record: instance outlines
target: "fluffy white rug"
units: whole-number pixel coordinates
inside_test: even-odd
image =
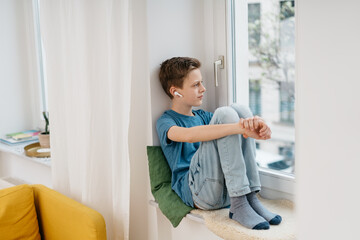
[[[204,218],[206,226],[214,233],[220,237],[227,240],[249,240],[247,239],[256,240],[260,239],[273,240],[279,240],[296,239],[295,232],[295,220],[294,205],[291,201],[285,200],[267,200],[259,197],[264,206],[266,206],[269,210],[282,216],[282,224],[275,226],[271,225],[269,230],[254,230],[248,229],[228,217],[229,209],[223,209],[211,211],[205,211],[197,209],[191,211],[191,213],[202,216]]]

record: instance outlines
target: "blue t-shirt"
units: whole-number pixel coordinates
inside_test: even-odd
[[[213,115],[213,113],[202,110],[193,110],[194,117],[180,114],[172,110],[169,110],[164,112],[162,116],[158,119],[156,127],[162,149],[172,172],[172,180],[171,184],[173,189],[183,201],[188,206],[194,207],[191,191],[188,182],[188,173],[191,160],[194,154],[200,146],[200,142],[193,143],[181,142],[174,142],[167,138],[167,133],[171,126],[176,126],[189,128],[191,127],[203,125],[208,125]]]

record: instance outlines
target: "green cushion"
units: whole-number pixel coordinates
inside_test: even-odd
[[[151,191],[163,214],[167,217],[174,227],[178,226],[182,219],[187,214],[193,209],[185,204],[183,202],[179,196],[172,190],[171,185],[171,171],[169,166],[164,155],[160,146],[147,146],[147,151],[149,166],[150,181],[151,187]]]

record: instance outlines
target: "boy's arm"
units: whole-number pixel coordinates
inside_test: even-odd
[[[250,137],[261,140],[265,140],[271,138],[271,133],[270,129],[264,122],[260,120],[256,123],[256,127],[250,128],[250,121],[255,122],[252,118],[248,119],[240,119],[239,123],[223,124],[205,125],[188,128],[181,127],[177,126],[173,126],[168,130],[167,137],[171,140],[177,142],[191,142],[189,143],[198,142],[209,141],[221,138],[229,135],[238,134],[242,134],[246,137]]]
[[[243,126],[239,124],[241,122],[237,123],[226,124],[204,125],[188,128],[176,126],[172,126],[168,131],[167,137],[171,140],[177,142],[191,142],[189,143],[197,142],[208,141],[224,137],[229,135],[238,134],[243,134],[245,130],[244,130]]]

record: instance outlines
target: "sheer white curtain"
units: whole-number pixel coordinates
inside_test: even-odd
[[[128,146],[128,135],[130,112],[131,74],[131,6],[129,0],[66,0],[58,1],[40,0],[40,20],[46,58],[46,67],[48,83],[51,136],[53,188],[99,211],[104,217],[106,222],[108,239],[129,239],[129,220],[130,172]]]

